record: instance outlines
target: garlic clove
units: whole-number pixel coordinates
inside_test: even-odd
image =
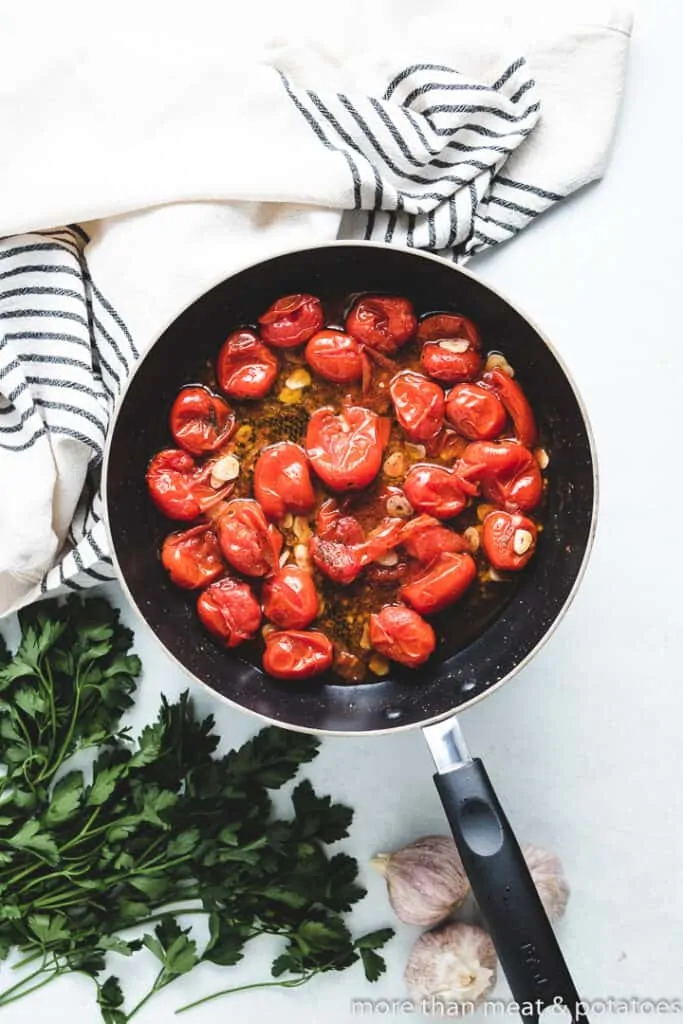
[[[502,353],[496,352],[490,352],[487,358],[485,366],[485,371],[489,372],[495,369],[499,370],[510,377],[514,377],[515,373],[513,368]]]
[[[532,844],[525,844],[522,848],[522,852],[544,907],[552,924],[564,916],[570,893],[570,889],[565,877],[562,865],[558,857],[553,852]]]
[[[284,387],[280,392],[277,399],[282,403],[287,405],[300,403],[302,398],[302,393],[300,388],[292,389],[288,387]]]
[[[383,465],[384,473],[391,478],[396,478],[401,476],[404,471],[404,458],[403,453],[399,451],[395,451],[388,456]]]
[[[210,482],[212,487],[217,489],[223,484],[236,479],[239,475],[240,471],[240,464],[238,459],[232,454],[227,454],[219,459],[212,465]]]
[[[405,923],[430,927],[441,922],[463,903],[470,890],[470,886],[454,841],[448,836],[427,836],[418,839],[404,847],[388,854],[378,854],[370,863],[385,876],[390,902],[398,918]]]
[[[299,543],[295,545],[293,550],[294,558],[297,565],[301,568],[307,569],[311,567],[311,561],[309,551],[307,544]]]
[[[293,517],[291,513],[287,512],[284,516],[281,522],[281,526],[285,529],[290,529],[293,524]]]
[[[403,518],[408,518],[413,514],[413,509],[407,498],[402,494],[394,494],[389,497],[386,502],[386,511],[388,515]]]
[[[373,673],[378,676],[383,676],[387,675],[390,669],[389,661],[379,654],[373,654],[369,661],[368,666]]]
[[[528,530],[519,528],[515,532],[513,538],[513,549],[516,554],[521,556],[527,552],[532,547],[534,540],[533,535]]]
[[[393,550],[380,557],[375,559],[376,564],[387,567],[397,566],[399,559],[398,553]]]
[[[470,526],[463,532],[463,536],[469,547],[470,551],[474,552],[478,550],[480,546],[480,532],[478,528],[474,526]]]
[[[292,525],[293,531],[298,540],[303,542],[309,540],[313,534],[308,519],[302,516],[294,517]]]
[[[482,928],[461,922],[447,924],[423,934],[414,945],[405,968],[404,979],[410,996],[423,1012],[453,1017],[471,1011],[495,986],[497,961],[493,944],[489,936]]]
[[[461,354],[469,350],[471,346],[469,339],[443,339],[437,342],[440,348],[456,354]]]
[[[548,466],[550,461],[549,455],[546,449],[539,447],[534,450],[534,455],[541,470],[545,470]]]
[[[311,382],[311,375],[305,367],[297,367],[286,380],[286,387],[291,390],[298,390],[310,386]]]

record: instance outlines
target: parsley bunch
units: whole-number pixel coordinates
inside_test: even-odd
[[[264,933],[282,937],[283,950],[272,965],[272,980],[245,987],[301,985],[322,972],[342,970],[361,959],[367,979],[374,980],[386,969],[379,950],[393,934],[388,928],[354,939],[341,916],[365,893],[357,883],[357,861],[341,852],[330,856],[325,846],[347,835],[353,811],[315,792],[309,781],[301,781],[292,792],[292,816],[274,819],[269,791],[280,788],[317,754],[316,738],[269,727],[223,758],[213,756],[218,743],[212,717],[198,720],[187,692],[174,704],[163,699],[157,719],[133,742],[120,718],[131,705],[141,662],[130,651],[132,635],[105,599],[70,599],[66,604],[44,603],[20,615],[22,638],[12,658],[0,642],[0,789],[0,957],[17,947],[24,953],[22,979],[0,993],[0,1008],[76,970],[92,977],[105,1024],[126,1024],[154,994],[205,960],[228,968],[242,959],[247,941]],[[128,1012],[118,978],[105,976],[107,953],[130,956],[144,946],[160,961],[158,973],[145,997]],[[210,938],[203,951],[177,919],[190,913],[207,916]],[[137,939],[123,937],[133,926],[156,925]],[[77,766],[90,748],[92,764],[87,770]],[[198,1002],[237,990],[229,987]]]

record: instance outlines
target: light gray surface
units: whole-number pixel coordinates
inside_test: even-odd
[[[500,693],[462,716],[469,745],[484,759],[520,838],[550,846],[560,854],[571,882],[572,898],[559,934],[583,998],[682,997],[683,927],[680,724],[682,711],[681,633],[680,474],[680,442],[676,445],[682,399],[683,345],[681,338],[683,204],[676,198],[683,151],[677,103],[683,11],[680,4],[640,0],[623,114],[611,167],[604,182],[542,219],[508,247],[471,266],[530,313],[561,350],[586,400],[596,433],[601,471],[601,516],[595,552],[582,589],[560,630],[528,669]],[[353,916],[357,928],[381,926],[391,920],[383,883],[366,868],[369,856],[420,835],[447,831],[430,779],[431,761],[419,732],[373,740],[327,739],[311,775],[316,783],[357,808],[352,838],[343,846],[361,860],[369,895]],[[270,1016],[285,1024],[307,1020],[341,1024],[352,1021],[351,998],[402,999],[402,969],[417,930],[401,925],[389,951],[389,972],[375,987],[367,986],[358,970],[317,980],[302,991],[249,993],[198,1011],[189,1020],[256,1022]],[[89,1024],[97,1020],[89,982],[71,979],[5,1011],[6,1024],[25,1024],[36,1019]],[[141,723],[155,712],[159,691],[176,694],[186,682],[131,614],[146,671],[136,719]],[[171,1021],[173,1008],[224,983],[226,971],[204,968],[157,999],[140,1016],[139,1021]],[[214,712],[226,744],[238,743],[254,730],[254,721],[200,695],[201,706]],[[230,985],[266,977],[272,948],[254,946],[245,964],[228,972]],[[137,971],[117,959],[116,967],[132,988],[143,984],[152,966],[140,957]],[[495,994],[506,995],[503,981]]]

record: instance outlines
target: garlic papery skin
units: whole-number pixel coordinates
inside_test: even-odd
[[[404,923],[430,927],[443,921],[462,904],[469,892],[470,886],[454,841],[450,837],[438,836],[427,836],[418,839],[404,847],[388,854],[377,854],[370,863],[385,877],[390,901],[396,915]]]
[[[569,886],[564,875],[562,864],[556,854],[541,847],[526,843],[522,848],[522,852],[549,920],[553,923],[561,919],[565,912],[570,893]]]
[[[461,922],[446,924],[421,936],[414,945],[405,968],[404,977],[409,995],[422,1012],[452,1016],[459,1016],[474,1009],[494,987],[496,979],[496,954],[490,937],[482,928]],[[452,1013],[457,1005],[459,1013]]]

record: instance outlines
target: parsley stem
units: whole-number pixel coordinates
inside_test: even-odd
[[[304,984],[310,980],[318,973],[320,973],[321,968],[309,972],[296,979],[281,981],[272,981],[252,983],[222,990],[183,1006],[175,1011],[176,1014],[183,1013],[198,1006],[223,996],[240,992],[271,987],[290,988],[294,988]]]
[[[164,975],[166,969],[162,968],[155,980],[152,986],[145,996],[138,1002],[126,1017],[126,1022],[130,1022],[132,1019],[147,1002],[152,998],[159,988],[163,987],[159,983]]]
[[[41,965],[38,969],[0,994],[0,1007],[5,1006],[41,988],[53,980],[63,972],[60,968],[56,967],[48,969]],[[47,972],[47,976],[37,984],[27,989],[23,990],[26,985],[35,978]]]

